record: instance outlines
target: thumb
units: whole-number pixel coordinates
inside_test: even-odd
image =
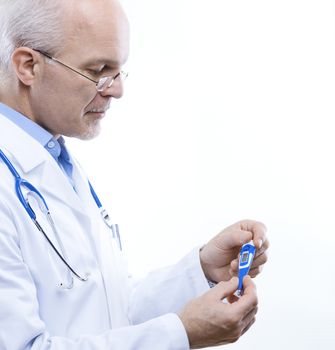
[[[252,239],[252,233],[249,231],[247,231],[239,229],[234,229],[232,230],[226,231],[224,237],[224,242],[225,248],[231,249],[232,248],[240,247],[244,244],[248,242]]]
[[[222,282],[218,283],[215,287],[210,290],[209,292],[213,298],[222,300],[230,295],[231,295],[237,290],[238,286],[238,281],[239,281],[237,277],[233,277],[232,279],[226,282]]]

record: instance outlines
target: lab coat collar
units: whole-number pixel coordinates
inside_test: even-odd
[[[0,114],[0,142],[1,146],[5,148],[9,153],[13,155],[18,162],[20,167],[25,174],[28,173],[47,160],[46,153],[48,152],[32,137],[11,121],[4,116]]]
[[[76,211],[87,216],[86,212],[81,199],[72,187],[66,176],[54,159],[47,150],[32,137],[4,116],[0,114],[0,148],[3,149],[21,175],[30,179],[36,179],[33,185],[41,191],[43,195],[47,193],[55,197],[69,206]],[[83,188],[84,185],[79,180],[74,178],[74,182],[79,181],[79,188]]]

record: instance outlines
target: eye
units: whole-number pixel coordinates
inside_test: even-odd
[[[87,71],[92,77],[97,78],[106,75],[111,75],[116,74],[117,70],[115,69],[114,69],[108,65],[103,65],[103,66],[88,68]]]
[[[95,69],[88,69],[88,72],[93,75],[98,75],[102,73],[105,69],[105,66],[103,66],[103,67]]]

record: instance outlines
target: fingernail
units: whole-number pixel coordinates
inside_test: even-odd
[[[261,248],[263,243],[262,239],[259,239],[258,244],[259,242],[259,248]]]

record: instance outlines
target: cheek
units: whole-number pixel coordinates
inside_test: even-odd
[[[39,98],[42,104],[48,109],[57,111],[61,114],[71,114],[75,119],[82,115],[85,108],[92,100],[95,96],[95,90],[91,87],[83,84],[74,86],[74,84],[69,85],[65,84],[56,84],[56,82],[51,85],[50,84],[46,87],[44,87],[43,92],[39,93]]]
[[[81,84],[80,86],[72,87],[72,90],[68,91],[67,97],[66,97],[68,101],[68,104],[73,106],[76,105],[76,106],[82,113],[83,115],[85,109],[95,98],[97,93],[96,90],[95,85],[92,83],[88,82],[88,84]]]
[[[74,84],[68,85],[70,84],[61,83],[56,79],[54,79],[46,84],[41,84],[39,89],[35,89],[32,97],[33,113],[37,123],[54,134],[64,134],[66,129],[73,129],[80,128],[80,123],[83,117],[86,106],[93,100],[96,94],[94,87],[83,84],[74,86]]]
[[[65,109],[72,108],[76,111],[83,109],[94,97],[96,92],[94,84],[79,76],[78,76],[71,72],[64,72],[57,75],[58,71],[53,70],[45,73],[41,86],[42,90],[40,96],[45,96],[45,102],[55,107]]]

